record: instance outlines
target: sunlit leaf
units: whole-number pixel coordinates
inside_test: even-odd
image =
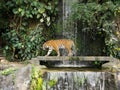
[[[45,10],[44,8],[40,8],[39,10],[38,8],[38,12],[42,14],[43,12],[44,14]]]

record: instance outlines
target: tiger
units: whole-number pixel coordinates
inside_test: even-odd
[[[56,40],[49,40],[44,43],[42,48],[43,48],[44,51],[47,47],[49,49],[46,55],[44,56],[49,56],[53,50],[55,50],[57,54],[57,56],[60,56],[60,50],[58,49],[62,48],[67,50],[68,52],[68,56],[73,56],[72,49],[72,47],[75,47],[75,45],[73,41],[69,39],[60,39]]]

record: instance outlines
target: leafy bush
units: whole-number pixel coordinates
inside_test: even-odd
[[[72,19],[76,21],[81,21],[82,26],[82,30],[84,31],[88,31],[86,32],[90,31],[90,33],[94,32],[96,34],[103,34],[99,32],[102,32],[104,29],[104,31],[109,33],[109,31],[110,33],[113,25],[111,27],[112,22],[114,18],[114,12],[116,8],[116,6],[111,2],[107,2],[101,5],[96,3],[88,3],[86,4],[82,3],[74,4],[73,6],[73,10]],[[109,28],[110,30],[107,29]]]
[[[9,37],[5,39],[8,41],[9,41],[5,48],[5,51],[4,52],[7,57],[8,55],[6,54],[10,54],[12,51],[12,55],[10,55],[11,57],[9,58],[14,59],[23,59],[23,60],[32,58],[33,57],[38,55],[40,51],[39,52],[40,48],[40,47],[42,43],[43,38],[41,32],[42,34],[42,28],[38,28],[34,30],[29,33],[29,35],[25,34],[24,33],[22,39],[19,38],[15,31],[16,30],[12,30],[4,35],[6,36],[4,37],[8,37],[7,36]]]
[[[5,56],[10,60],[14,61],[15,60],[23,60],[30,59],[40,54],[42,54],[40,46],[41,47],[44,39],[50,38],[51,35],[54,29],[54,25],[53,25],[56,19],[58,8],[57,9],[58,0],[40,0],[42,1],[36,0],[6,0],[2,0],[0,4],[1,15],[2,17],[0,17],[1,18],[5,15],[6,20],[4,20],[6,26],[5,31],[3,34],[3,36],[6,41],[6,45],[4,51]],[[5,14],[6,13],[8,14]]]
[[[71,17],[75,22],[80,22],[81,26],[80,24],[80,30],[82,30],[82,31],[90,34],[91,38],[95,39],[95,38],[99,36],[100,37],[104,38],[104,41],[103,41],[105,44],[104,50],[103,50],[107,55],[111,55],[116,57],[117,53],[115,49],[116,48],[118,47],[117,44],[118,43],[113,33],[115,32],[116,28],[115,20],[116,16],[115,14],[117,7],[118,9],[118,4],[114,4],[113,2],[109,1],[107,2],[103,2],[105,3],[99,4],[94,2],[90,3],[77,3],[73,5],[73,11]]]

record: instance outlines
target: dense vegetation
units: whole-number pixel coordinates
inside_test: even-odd
[[[0,26],[1,30],[5,30],[0,32],[4,33],[2,34],[3,37],[6,42],[6,45],[4,51],[5,56],[9,57],[8,58],[8,59],[13,60],[17,59],[18,60],[22,60],[29,59],[41,53],[41,49],[40,47],[43,41],[46,39],[51,37],[51,33],[53,33],[54,29],[54,23],[56,19],[58,8],[57,9],[58,1],[56,0],[17,0],[1,0],[0,3],[0,22],[1,22]]]
[[[38,55],[43,55],[43,53],[40,47],[45,40],[52,38],[55,33],[55,28],[57,28],[56,22],[58,14],[58,10],[59,0],[1,0],[0,3],[0,29],[0,33],[5,41],[4,53],[7,58],[12,61],[17,60],[24,60],[29,59]],[[73,12],[71,16],[72,19],[76,22],[81,22],[81,30],[90,34],[93,39],[98,35],[105,38],[104,42],[105,44],[104,50],[103,50],[106,54],[110,56],[111,55],[115,57],[120,57],[118,54],[120,49],[119,48],[120,33],[119,31],[120,25],[119,21],[120,9],[119,5],[120,1],[118,0],[80,0],[80,3],[74,4],[73,7]]]
[[[120,57],[118,53],[119,53],[119,45],[120,47],[119,43],[120,37],[119,38],[120,33],[119,29],[120,23],[117,22],[119,22],[120,8],[119,6],[120,2],[116,0],[117,1],[105,0],[97,0],[96,2],[91,0],[86,0],[80,3],[77,3],[73,5],[73,12],[71,16],[71,17],[74,21],[79,23],[80,25],[81,30],[86,33],[88,33],[90,34],[90,38],[96,39],[96,37],[104,38],[103,44],[104,42],[105,44],[105,46],[103,50],[104,53],[109,56]]]

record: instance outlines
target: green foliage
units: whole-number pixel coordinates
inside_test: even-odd
[[[13,73],[16,69],[14,68],[10,68],[6,69],[0,72],[0,74],[7,76]]]
[[[32,69],[32,75],[31,79],[30,90],[42,90],[43,80],[41,74],[42,73],[33,66]]]
[[[73,20],[80,20],[82,23],[81,22],[82,26],[82,30],[85,31],[90,31],[91,33],[94,32],[96,34],[103,34],[99,32],[102,32],[104,28],[105,32],[111,32],[110,31],[111,29],[108,31],[108,28],[111,28],[110,25],[112,23],[109,23],[113,20],[114,16],[114,11],[116,7],[115,6],[112,2],[107,2],[101,5],[96,3],[88,3],[86,4],[82,3],[73,5],[73,11],[74,9],[72,16]]]
[[[109,1],[107,2],[103,2],[105,3],[99,4],[94,2],[90,3],[78,3],[73,5],[73,11],[71,17],[74,21],[79,22],[80,22],[81,26],[80,24],[80,30],[82,30],[84,32],[89,33],[91,37],[89,37],[95,39],[96,37],[105,38],[104,42],[105,44],[104,50],[103,51],[108,55],[116,56],[116,52],[115,50],[117,42],[116,41],[114,38],[113,31],[115,30],[115,26],[114,22],[116,17],[115,13],[117,8],[118,8],[118,4],[114,4],[113,2]],[[118,12],[120,11],[118,10],[117,10]]]
[[[34,0],[10,0],[12,1],[7,1],[6,4],[6,8],[7,6],[9,10],[10,9],[14,15],[16,15],[20,17],[31,18],[35,18],[39,19],[43,24],[43,22],[48,26],[50,25],[52,21],[51,22],[52,18],[54,20],[55,17],[53,17],[57,14],[56,11],[57,13],[57,8],[55,8],[58,3],[57,0],[52,0],[54,1],[48,0],[46,0],[44,3],[44,0],[42,1],[36,0],[32,1]],[[53,14],[52,15],[52,16],[49,15]]]
[[[96,59],[96,61],[94,61],[93,65],[94,63],[94,67],[99,68],[101,68],[101,62],[100,61]]]
[[[75,81],[73,81],[79,83],[80,86],[81,84],[81,86],[86,83],[87,79],[88,78],[84,76],[83,78],[79,78],[78,80],[78,78],[74,78]]]
[[[58,82],[55,80],[50,80],[49,83],[48,83],[51,88]]]
[[[14,61],[15,60],[24,60],[29,59],[43,53],[41,51],[41,47],[44,39],[50,38],[52,31],[54,28],[53,24],[54,24],[57,15],[58,7],[57,9],[58,0],[40,0],[42,1],[36,0],[8,0],[6,1],[2,0],[0,4],[0,9],[1,13],[0,18],[3,18],[2,20],[4,20],[5,24],[1,24],[6,26],[6,28],[0,27],[1,28],[5,30],[2,36],[4,37],[6,41],[6,45],[4,51],[5,56],[10,60]],[[4,19],[6,18],[7,16],[7,19]],[[0,21],[1,22],[1,19]],[[49,33],[46,33],[47,32]]]
[[[6,41],[7,39],[8,43],[5,48],[4,53],[6,56],[11,53],[11,55],[9,55],[11,60],[14,59],[12,60],[17,59],[21,59],[19,60],[23,59],[21,60],[29,59],[33,57],[38,55],[39,53],[38,49],[39,51],[40,49],[41,43],[39,42],[42,42],[43,38],[41,35],[42,31],[42,28],[37,28],[37,29],[30,32],[29,35],[25,34],[25,32],[22,36],[21,34],[21,38],[19,38],[19,35],[22,33],[24,32],[22,32],[17,35],[15,30],[12,30],[4,35],[5,38],[6,36]]]

